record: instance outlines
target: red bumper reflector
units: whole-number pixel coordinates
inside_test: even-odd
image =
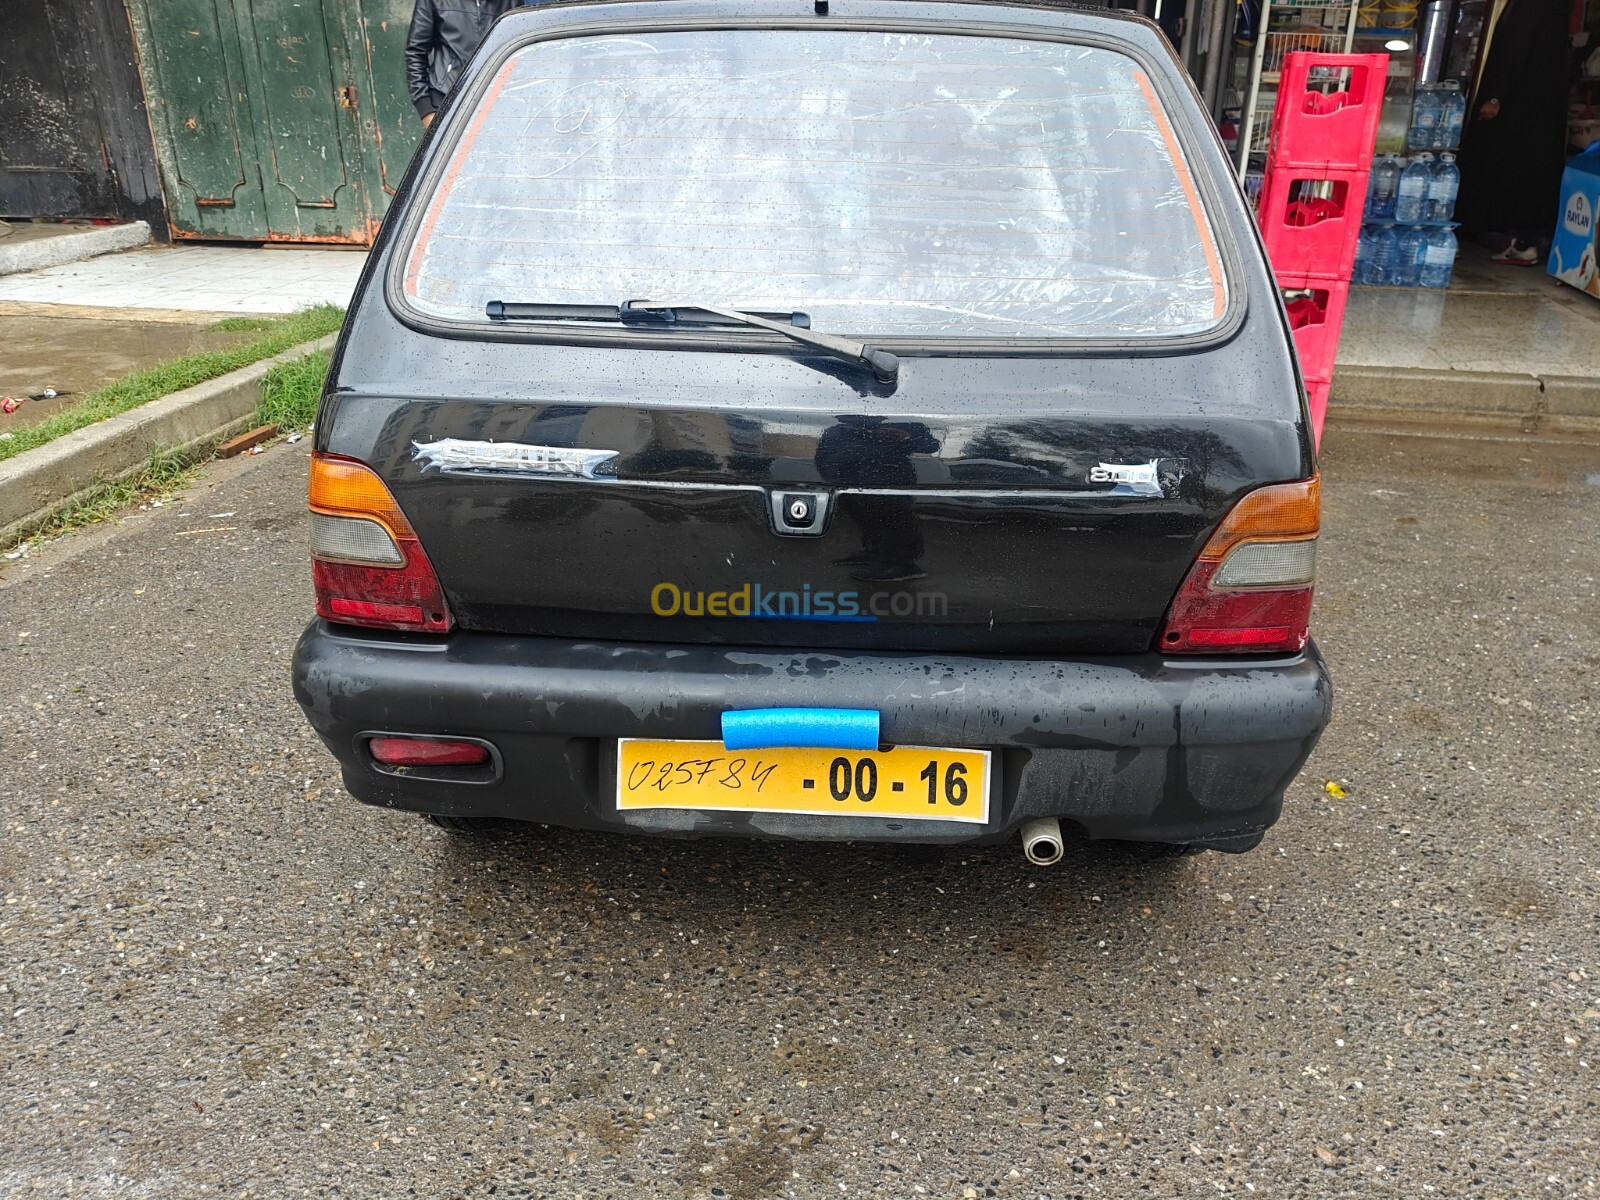
[[[379,736],[369,740],[369,751],[378,762],[393,766],[441,766],[482,764],[490,760],[489,748],[477,743],[457,740]]]

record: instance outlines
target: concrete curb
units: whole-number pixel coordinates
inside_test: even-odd
[[[1539,380],[1532,375],[1400,368],[1354,366],[1336,369],[1330,399],[1332,403],[1354,405],[1366,408],[1385,408],[1409,412],[1424,409],[1531,416],[1536,410],[1541,390]]]
[[[1392,367],[1350,366],[1336,368],[1330,396],[1329,416],[1349,415],[1364,418],[1388,416],[1420,421],[1474,424],[1515,424],[1528,431],[1542,427],[1589,430],[1600,417],[1600,378]]]
[[[1600,379],[1589,377],[1549,376],[1542,379],[1546,411],[1553,416],[1581,417],[1591,419],[1600,418]]]
[[[143,246],[150,241],[150,228],[144,220],[126,224],[88,228],[83,231],[46,237],[34,237],[0,240],[0,276],[58,266],[117,251]]]
[[[0,462],[0,542],[7,542],[40,526],[54,511],[97,486],[135,474],[146,465],[153,454],[171,452],[195,458],[221,440],[249,427],[262,394],[262,380],[272,368],[318,350],[331,349],[337,335],[331,334],[201,384],[173,393]]]

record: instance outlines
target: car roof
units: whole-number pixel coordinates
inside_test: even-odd
[[[920,0],[821,0],[828,11],[817,12],[816,0],[552,0],[511,9],[499,19],[487,42],[526,34],[531,28],[589,24],[605,25],[675,20],[797,21],[802,29],[808,19],[881,21],[887,19],[952,23],[967,26],[991,26],[1043,32],[1097,34],[1164,55],[1177,65],[1171,46],[1157,25],[1138,14],[1085,5],[1044,2],[1033,4],[996,0],[945,0],[931,3]]]

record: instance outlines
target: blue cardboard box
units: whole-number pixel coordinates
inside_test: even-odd
[[[1600,142],[1596,142],[1583,152],[1568,161],[1562,179],[1561,204],[1547,269],[1549,274],[1578,289],[1600,298],[1600,274],[1597,270],[1596,215],[1600,210]]]

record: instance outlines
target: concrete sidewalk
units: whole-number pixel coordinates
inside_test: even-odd
[[[148,248],[0,278],[0,302],[94,306],[130,310],[183,310],[225,314],[283,314],[318,303],[347,304],[366,259],[364,252],[330,248],[292,248],[184,244]]]
[[[1332,394],[1331,414],[1366,409],[1539,421],[1547,417],[1600,419],[1600,300],[1560,285],[1540,268],[1510,267],[1492,263],[1483,247],[1463,245],[1450,289],[1442,290],[1355,287],[1351,289]]]
[[[40,270],[144,245],[150,242],[151,230],[145,221],[102,225],[50,222],[0,221],[0,276]]]
[[[1481,247],[1464,245],[1451,286],[1444,290],[1353,287],[1338,360],[1341,366],[1386,366],[1396,368],[1501,372],[1519,374],[1600,375],[1600,300],[1562,285],[1539,268],[1510,267],[1492,263]]]

